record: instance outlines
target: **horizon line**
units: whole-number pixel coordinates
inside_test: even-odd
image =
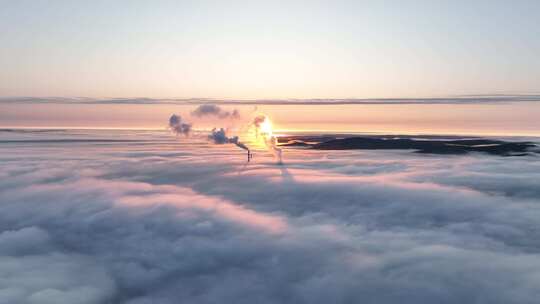
[[[316,134],[325,135],[329,134],[336,135],[397,135],[395,136],[403,135],[412,136],[416,135],[421,136],[460,136],[483,137],[523,137],[540,138],[540,133],[516,132],[512,133],[484,132],[473,132],[429,131],[425,132],[417,131],[409,131],[403,130],[398,132],[394,132],[387,130],[360,131],[349,129],[344,130],[338,129],[275,129],[274,133],[283,133],[279,135],[286,135],[286,133],[295,133]],[[167,127],[162,128],[152,127],[123,127],[71,126],[0,126],[0,132],[23,131],[78,131],[76,130],[85,131],[154,131],[171,132]],[[208,133],[213,128],[194,128],[194,132]]]
[[[71,97],[38,97],[26,96],[0,97],[0,104],[87,104],[91,105],[114,104],[137,105],[196,105],[207,104],[230,105],[357,105],[407,105],[414,104],[418,105],[443,104],[458,104],[462,105],[473,104],[507,103],[522,102],[536,102],[540,101],[540,94],[475,94],[473,95],[460,95],[445,97],[429,97],[413,98],[409,97],[399,98],[303,98],[277,99],[256,99],[200,98],[160,98],[138,97],[116,98]]]

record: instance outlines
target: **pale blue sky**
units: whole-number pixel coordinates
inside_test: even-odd
[[[318,98],[419,97],[490,93],[528,93],[540,91],[540,1],[86,1],[0,0],[0,96],[174,97],[255,98]]]

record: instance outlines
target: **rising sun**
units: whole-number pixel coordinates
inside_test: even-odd
[[[272,135],[272,123],[268,117],[265,117],[264,121],[260,124],[260,131],[263,136],[267,137],[271,137]]]

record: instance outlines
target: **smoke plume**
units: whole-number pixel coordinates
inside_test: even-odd
[[[249,152],[250,150],[246,145],[240,142],[238,136],[228,137],[227,138],[226,131],[222,128],[218,129],[214,128],[209,136],[209,139],[213,141],[214,143],[218,144],[222,144],[231,143]]]
[[[256,133],[256,137],[258,137],[260,132],[261,124],[266,120],[266,116],[262,115],[257,115],[253,120],[252,124],[255,128]]]
[[[253,119],[252,124],[255,129],[255,135],[257,139],[261,135],[263,140],[266,146],[273,154],[280,164],[282,163],[282,149],[278,147],[277,142],[277,137],[272,134],[272,127],[269,118],[264,115],[258,115]]]
[[[223,109],[217,105],[211,104],[204,104],[197,107],[190,115],[198,117],[214,116],[220,119],[228,119],[226,118],[236,119],[240,118],[240,112],[236,109],[229,111]]]
[[[169,129],[178,135],[181,134],[188,136],[191,130],[192,124],[185,122],[183,122],[181,116],[179,115],[174,114],[170,117],[169,122]]]
[[[267,146],[272,152],[274,156],[278,161],[279,164],[283,163],[282,162],[282,149],[277,146],[277,139],[275,136],[271,136],[271,137],[267,139],[265,137],[265,143]]]

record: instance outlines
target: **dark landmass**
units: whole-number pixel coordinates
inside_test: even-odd
[[[478,152],[502,156],[522,156],[540,152],[534,149],[539,146],[531,142],[514,142],[470,137],[444,136],[413,136],[379,135],[371,135],[367,136],[337,137],[325,136],[291,136],[280,138],[281,146],[302,147],[320,150],[352,150],[356,149],[373,150],[413,150],[418,153],[443,154],[457,155],[473,152]]]

